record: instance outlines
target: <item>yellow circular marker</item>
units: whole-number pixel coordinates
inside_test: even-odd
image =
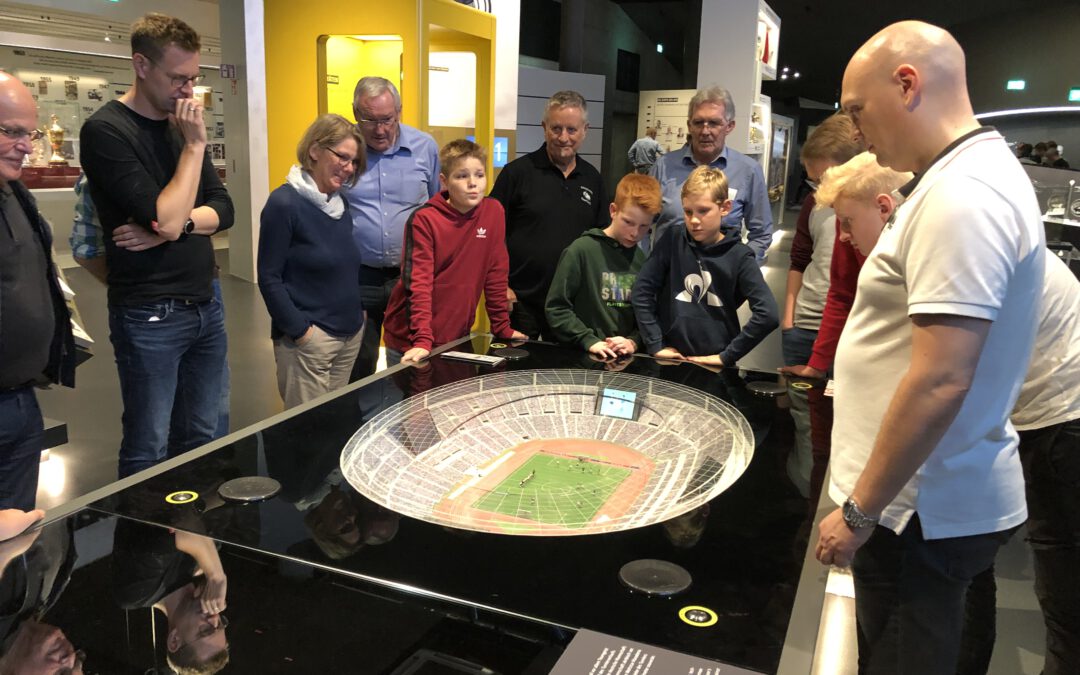
[[[679,612],[679,618],[685,623],[692,626],[702,628],[711,626],[717,623],[718,619],[718,615],[712,610],[701,606],[689,606],[682,608]]]
[[[166,496],[165,500],[167,503],[179,505],[193,502],[199,498],[199,494],[196,492],[188,490],[183,490],[181,491],[174,492]]]
[[[503,343],[499,342],[494,342],[490,344],[490,349],[502,349],[507,348],[507,345]]]
[[[796,389],[805,390],[813,389],[813,385],[811,383],[802,381],[791,382],[791,386]]]

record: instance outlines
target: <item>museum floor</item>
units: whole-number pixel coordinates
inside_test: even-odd
[[[39,393],[45,416],[66,422],[70,442],[51,451],[49,459],[43,463],[37,505],[52,508],[114,481],[116,468],[116,454],[120,439],[120,398],[112,352],[108,337],[104,287],[79,268],[65,270],[88,332],[97,340],[94,358],[79,367],[77,390],[56,389]],[[232,381],[231,429],[237,430],[264,419],[282,410],[276,389],[268,317],[256,286],[228,275],[228,251],[218,251],[226,313]],[[998,585],[998,641],[990,673],[999,674],[1040,673],[1043,638],[1041,620],[1032,589],[1032,565],[1026,546],[1019,535],[999,555],[997,563]],[[853,646],[830,639],[826,649],[819,644],[818,673],[854,674]],[[831,596],[826,611],[836,613],[850,623],[854,611],[850,599],[844,598],[841,584],[840,596]]]

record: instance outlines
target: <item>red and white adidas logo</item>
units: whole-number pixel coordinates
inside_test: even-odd
[[[477,229],[476,234],[476,238],[481,239],[487,238],[486,237],[486,228],[482,227],[481,227]]]

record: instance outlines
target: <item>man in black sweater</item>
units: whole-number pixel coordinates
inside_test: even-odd
[[[211,289],[215,258],[209,236],[233,224],[233,205],[206,153],[206,133],[201,102],[193,97],[193,86],[199,82],[199,36],[183,21],[160,14],[148,14],[134,23],[131,34],[134,86],[119,99],[106,104],[85,123],[81,132],[81,160],[106,237],[110,331],[116,357],[124,406],[119,475],[126,476],[214,439],[226,354],[226,341],[222,310]]]
[[[555,339],[546,320],[544,306],[557,264],[563,251],[585,231],[591,228],[605,228],[609,221],[603,184],[598,170],[577,154],[588,132],[587,104],[582,94],[572,91],[561,91],[554,94],[547,103],[541,124],[546,141],[540,148],[507,164],[496,181],[490,196],[501,202],[506,213],[506,242],[509,258],[508,298],[511,305],[511,325],[534,339]]]
[[[0,509],[15,508],[29,510],[34,508],[40,454],[43,448],[43,421],[33,388],[35,384],[48,381],[74,387],[75,352],[69,312],[60,289],[51,255],[51,230],[39,213],[31,193],[20,182],[23,158],[32,152],[32,141],[41,137],[41,131],[36,128],[38,110],[31,94],[18,79],[0,71]]]

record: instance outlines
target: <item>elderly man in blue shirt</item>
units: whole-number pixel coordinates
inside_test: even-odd
[[[363,342],[351,376],[354,381],[373,373],[376,367],[383,319],[390,293],[399,276],[405,223],[412,212],[439,191],[438,177],[440,170],[437,144],[430,135],[400,122],[401,98],[394,84],[382,77],[364,77],[358,81],[354,93],[354,115],[366,145],[367,170],[347,193],[353,219],[354,233],[361,255],[361,294],[367,317]]]
[[[735,107],[730,92],[718,86],[711,86],[697,92],[688,105],[688,144],[659,158],[649,173],[660,182],[663,194],[662,210],[653,232],[653,242],[664,229],[673,225],[684,226],[684,221],[680,194],[682,186],[693,169],[701,164],[720,169],[727,175],[732,210],[721,222],[726,237],[741,237],[744,223],[748,232],[747,243],[762,264],[772,240],[772,219],[764,175],[760,164],[725,144],[726,138],[735,127]]]

